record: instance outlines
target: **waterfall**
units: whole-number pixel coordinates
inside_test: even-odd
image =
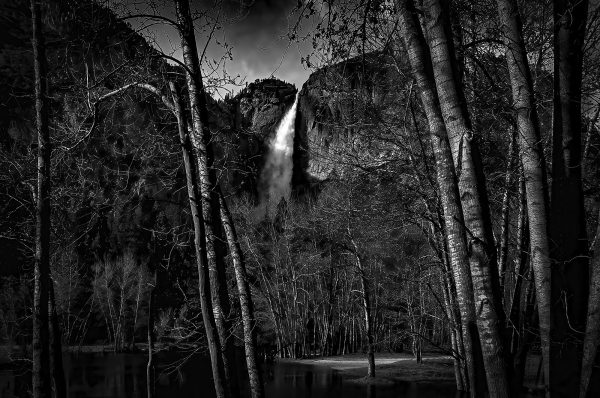
[[[292,158],[293,154],[296,112],[299,92],[297,93],[293,104],[278,125],[275,137],[271,140],[267,157],[262,173],[261,178],[263,183],[264,191],[262,197],[263,206],[268,215],[274,215],[277,206],[282,198],[288,200],[291,192],[291,183],[293,167],[293,162]]]

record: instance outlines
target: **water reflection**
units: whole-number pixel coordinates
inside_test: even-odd
[[[267,371],[266,390],[267,397],[272,398],[284,397],[289,398],[362,398],[366,397],[371,398],[454,398],[458,397],[456,390],[447,384],[423,385],[412,383],[405,383],[394,385],[367,385],[350,381],[344,378],[341,374],[326,367],[284,362],[274,365],[272,370]]]
[[[325,367],[285,362],[267,366],[265,370],[266,392],[267,398],[356,398],[360,397],[377,398],[432,398],[459,397],[452,386],[435,384],[431,385],[419,385],[410,383],[388,386],[367,385],[350,382],[337,372]],[[146,358],[140,354],[81,354],[65,356],[65,369],[67,380],[69,398],[141,398],[146,396]],[[182,355],[170,353],[163,353],[158,356],[158,361],[156,393],[157,398],[195,397],[202,398],[214,397],[214,390],[211,377],[210,363],[206,358],[192,357],[184,363],[178,363]],[[26,370],[0,371],[0,398],[24,398],[30,396],[30,375]]]

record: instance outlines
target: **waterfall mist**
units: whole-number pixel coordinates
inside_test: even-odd
[[[286,113],[278,125],[275,137],[271,140],[267,157],[261,176],[262,185],[264,189],[261,196],[261,209],[271,216],[274,215],[277,206],[280,202],[282,198],[289,199],[291,191],[291,183],[293,167],[293,162],[292,158],[293,154],[296,112],[298,99],[298,93],[297,93],[293,104]]]

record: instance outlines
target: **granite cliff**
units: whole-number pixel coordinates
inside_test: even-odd
[[[303,86],[300,93],[296,131],[297,152],[295,181],[298,185],[303,181],[313,182],[326,180],[334,175],[341,176],[352,171],[354,167],[368,168],[379,167],[394,155],[395,149],[393,145],[387,145],[386,141],[396,134],[399,120],[402,117],[411,88],[409,78],[398,72],[398,68],[406,68],[389,53],[372,53],[363,57],[359,56],[315,71]]]

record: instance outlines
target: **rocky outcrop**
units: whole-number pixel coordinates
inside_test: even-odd
[[[286,111],[293,102],[297,89],[291,84],[273,78],[255,81],[249,84],[232,98],[225,100],[222,105],[226,111],[229,124],[219,137],[216,153],[222,172],[223,177],[221,181],[227,191],[233,194],[250,193],[252,197],[258,198],[261,171],[265,161],[265,156],[269,148],[269,144],[275,133],[278,125]]]
[[[392,146],[382,144],[387,136],[395,134],[399,124],[397,119],[406,102],[409,81],[398,72],[398,61],[389,53],[372,53],[362,57],[357,57],[314,72],[303,86],[299,96],[298,116],[296,120],[296,169],[294,174],[296,183],[325,180],[333,175],[341,176],[358,166],[362,168],[377,167],[395,150]]]
[[[273,135],[278,124],[286,110],[293,102],[297,89],[291,84],[272,78],[270,79],[258,80],[247,85],[240,93],[235,96],[233,100],[235,104],[235,128],[248,131],[262,139],[264,141],[268,141]]]

